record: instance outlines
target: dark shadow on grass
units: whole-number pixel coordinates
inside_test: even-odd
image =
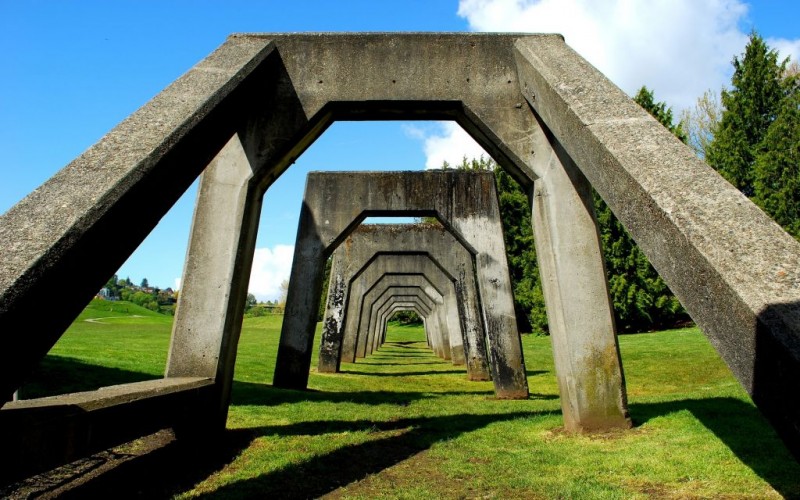
[[[104,473],[88,480],[74,488],[60,494],[58,498],[64,499],[111,498],[118,499],[135,498],[156,499],[167,499],[189,489],[233,461],[244,450],[249,447],[255,436],[252,432],[236,431],[226,431],[221,437],[212,442],[190,444],[174,441],[158,449],[131,459]]]
[[[394,377],[417,376],[431,375],[448,374],[465,374],[466,370],[434,370],[426,371],[408,372],[404,371],[400,372],[368,372],[353,370],[342,370],[342,373],[355,375],[359,375],[381,377]]]
[[[308,390],[298,390],[275,388],[270,385],[235,381],[233,385],[232,405],[253,405],[270,406],[303,402],[348,403],[371,405],[395,404],[401,406],[406,406],[415,401],[437,398],[441,396],[464,395],[484,395],[490,399],[494,397],[493,389],[478,391],[408,392],[374,391],[337,392]],[[531,393],[529,398],[533,400],[551,400],[558,399],[558,395]]]
[[[366,364],[370,365],[393,366],[403,366],[426,365],[440,365],[443,363],[440,361],[420,362],[404,363],[380,362],[372,363],[367,360],[362,359],[355,363],[342,363],[342,366],[353,365]]]
[[[304,402],[318,402],[351,403],[369,405],[395,404],[403,406],[415,401],[434,398],[443,395],[477,395],[484,394],[488,396],[494,394],[493,390],[481,391],[448,391],[439,393],[433,392],[406,392],[372,391],[336,392],[309,390],[298,390],[274,388],[270,385],[235,381],[233,385],[232,405],[253,405],[272,406],[282,404]]]
[[[101,387],[161,378],[161,375],[157,375],[100,366],[85,363],[79,360],[67,357],[52,355],[47,355],[39,364],[27,379],[20,390],[20,399],[30,399],[69,393],[95,390]]]
[[[800,498],[800,466],[765,418],[754,406],[736,398],[709,398],[707,399],[691,399],[658,403],[630,404],[629,411],[635,425],[641,425],[652,419],[680,411],[687,410],[729,447],[736,456],[777,491],[786,498]],[[786,478],[796,478],[787,482]]]
[[[213,492],[201,495],[202,498],[279,498],[284,499],[317,498],[343,486],[377,473],[409,458],[439,442],[449,440],[493,423],[548,414],[548,412],[516,412],[506,414],[484,415],[463,414],[437,417],[403,419],[389,422],[368,420],[348,421],[314,421],[286,425],[227,431],[220,444],[209,450],[172,443],[162,449],[134,459],[70,492],[65,498],[167,498],[189,488],[229,463],[256,438],[264,436],[294,436],[305,435],[318,436],[330,433],[348,432],[389,433],[387,437],[379,436],[369,442],[341,447],[327,454],[313,457],[301,463],[224,486]]]
[[[314,457],[302,463],[223,487],[204,498],[230,496],[297,499],[304,498],[317,498],[341,487],[380,472],[430,448],[435,443],[453,439],[462,434],[482,428],[492,423],[547,414],[527,411],[506,414],[486,415],[464,414],[438,417],[403,419],[392,422],[376,422],[367,420],[352,422],[311,422],[294,425],[259,428],[255,430],[260,435],[317,435],[321,433],[355,431],[381,432],[394,431],[393,435],[356,445],[345,446],[323,456]]]

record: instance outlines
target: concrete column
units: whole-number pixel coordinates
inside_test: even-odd
[[[318,361],[318,372],[323,373],[335,373],[339,371],[342,337],[341,332],[344,326],[344,315],[349,298],[350,286],[345,280],[346,266],[342,258],[342,253],[334,253],[329,278],[326,308],[323,320],[322,336]]]
[[[297,243],[296,242],[290,281],[273,381],[275,387],[298,389],[306,389],[311,359],[311,352],[316,324],[316,313],[320,300],[320,289],[323,278],[326,246],[317,232],[313,230],[315,223],[313,214],[304,202],[301,212]],[[334,277],[334,294],[345,293],[344,282]]]
[[[534,183],[533,222],[538,261],[547,311],[565,427],[568,431],[589,431],[631,427],[628,415],[624,377],[615,332],[612,307],[610,303],[601,245],[594,215],[592,194],[589,184],[566,155],[559,156],[542,134],[536,145],[538,170],[544,174]]]
[[[261,205],[261,196],[251,185],[252,169],[239,137],[235,134],[202,174],[182,281],[181,293],[173,327],[165,377],[209,377],[215,379],[217,395],[214,409],[208,414],[196,415],[192,427],[201,419],[212,419],[204,425],[224,430],[238,342],[246,297]]]

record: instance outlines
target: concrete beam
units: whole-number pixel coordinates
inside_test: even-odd
[[[800,379],[800,244],[623,93],[563,43],[553,40],[518,40],[516,46],[519,77],[527,102],[542,120],[551,135],[554,149],[568,155],[605,201],[710,340],[755,402],[796,455],[800,453],[800,399],[785,392]]]
[[[0,484],[6,484],[61,465],[165,428],[183,427],[208,407],[208,400],[214,398],[214,381],[207,378],[169,378],[105,387],[98,390],[43,398],[9,402],[0,409],[0,441],[4,444],[0,448]]]

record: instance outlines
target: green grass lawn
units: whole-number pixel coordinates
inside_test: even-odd
[[[226,461],[179,490],[179,497],[200,497],[457,498],[753,498],[800,497],[800,469],[700,332],[695,328],[620,337],[634,430],[596,435],[564,434],[548,337],[523,336],[523,345],[532,398],[524,401],[494,400],[490,382],[468,382],[464,370],[436,358],[426,347],[421,327],[391,327],[387,344],[373,356],[354,364],[344,364],[341,374],[318,374],[313,367],[307,392],[271,388],[281,316],[245,319],[237,360],[233,398],[228,421],[229,434],[241,443]],[[172,318],[118,303],[112,312],[108,303],[95,303],[81,315],[43,363],[42,369],[21,392],[28,398],[59,390],[41,378],[55,376],[73,390],[160,376],[164,368]]]

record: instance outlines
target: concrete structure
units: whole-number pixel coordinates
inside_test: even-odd
[[[261,198],[273,181],[336,119],[454,119],[532,194],[536,241],[555,355],[565,426],[569,431],[628,426],[623,379],[607,295],[599,244],[591,208],[590,183],[610,206],[790,448],[800,454],[800,400],[790,391],[800,376],[800,245],[555,35],[431,34],[344,34],[236,35],[0,218],[0,400],[6,400],[89,301],[199,174],[203,172],[166,376],[213,381],[210,396],[192,407],[208,431],[224,427]],[[39,315],[39,298],[59,282],[72,284],[58,314]],[[37,317],[37,331],[27,331],[30,317]]]
[[[502,398],[528,398],[528,390],[514,308],[493,174],[485,172],[449,171],[411,172],[313,172],[308,175],[295,248],[295,252],[273,384],[280,387],[305,388],[307,383],[316,319],[310,312],[316,310],[325,257],[369,214],[392,215],[434,215],[474,256],[476,277],[486,331],[488,352],[496,396]],[[346,272],[332,273],[329,288],[329,304],[333,304],[335,311],[326,311],[324,331],[340,330],[343,311],[347,300],[349,276],[353,274]],[[467,347],[467,359],[471,363],[471,346]],[[323,349],[329,348],[324,335]]]
[[[446,361],[451,359],[449,341],[436,314],[436,305],[421,289],[414,287],[390,287],[369,306],[370,314],[370,322],[367,333],[367,356],[378,349],[383,342],[383,324],[397,304],[417,305],[425,322],[425,328],[428,339],[435,354]]]
[[[462,330],[459,320],[457,300],[455,296],[455,287],[452,282],[439,283],[435,284],[425,274],[385,274],[361,297],[349,301],[345,313],[345,318],[350,314],[358,314],[360,328],[363,329],[364,335],[359,335],[359,331],[355,332],[357,339],[366,337],[373,332],[375,325],[370,323],[372,309],[376,301],[388,291],[398,286],[410,286],[420,288],[434,301],[433,308],[435,319],[443,333],[442,342],[446,343],[448,355],[446,359],[451,359],[455,365],[464,365],[464,342]],[[353,307],[357,303],[363,307]],[[363,350],[359,356],[365,356]],[[482,336],[479,341],[484,341]]]
[[[350,352],[350,346],[342,348],[344,329],[353,331],[358,327],[343,317],[350,295],[350,284],[376,255],[387,253],[426,253],[453,277],[465,301],[463,305],[465,358],[470,377],[477,380],[487,380],[487,358],[497,397],[510,398],[527,397],[528,392],[520,343],[513,312],[513,301],[501,232],[492,239],[490,231],[501,231],[493,177],[490,173],[438,172],[378,173],[309,173],[301,220],[326,221],[327,239],[340,239],[335,227],[354,227],[348,221],[360,216],[360,203],[373,203],[372,210],[388,211],[380,206],[381,200],[391,199],[398,209],[407,203],[415,213],[452,213],[452,208],[443,206],[456,200],[455,193],[460,193],[464,214],[484,214],[486,231],[471,234],[467,242],[456,229],[449,230],[439,225],[365,225],[352,232],[333,256],[319,362],[330,371],[338,364],[341,351]],[[318,303],[319,286],[308,283],[309,279],[321,279],[322,270],[319,252],[325,251],[317,237],[326,230],[310,225],[299,229],[274,382],[278,386],[306,383],[313,339],[315,317],[309,318],[306,306]],[[492,250],[476,253],[472,244],[480,239],[476,244]],[[485,325],[490,325],[485,334],[488,346],[484,346],[481,321]],[[349,197],[338,197],[333,194],[346,187]],[[481,266],[476,262],[491,262],[491,266]],[[481,310],[479,303],[493,304]],[[356,288],[358,295],[366,291],[362,288]],[[439,203],[438,212],[431,209]]]
[[[483,354],[483,359],[468,365],[468,374],[472,380],[489,380],[488,362],[485,355],[485,335],[477,303],[469,297],[477,297],[471,257],[463,246],[457,245],[450,252],[451,259],[457,262],[463,258],[465,272],[461,281],[461,275],[453,275],[444,268],[429,254],[380,254],[375,256],[356,276],[350,283],[351,290],[343,318],[344,332],[340,359],[349,362],[355,362],[357,356],[363,357],[364,353],[360,346],[358,333],[362,326],[366,327],[366,311],[363,306],[364,299],[386,276],[418,276],[428,280],[433,287],[444,296],[452,358],[455,364],[466,364],[465,345],[470,342],[469,337],[476,338],[475,343],[481,342],[473,349]],[[386,273],[385,269],[391,269],[393,273]],[[459,258],[459,249],[463,250]]]
[[[327,372],[337,371],[341,359],[351,362],[364,355],[364,342],[358,343],[360,329],[367,331],[368,316],[362,306],[364,298],[387,277],[398,275],[425,277],[447,303],[445,312],[453,363],[464,364],[466,358],[464,344],[471,344],[471,361],[467,370],[473,380],[488,380],[488,366],[485,353],[485,335],[480,316],[472,255],[458,240],[437,225],[415,225],[411,233],[406,235],[405,225],[380,225],[362,226],[347,238],[334,254],[331,276],[342,275],[348,289],[341,307],[336,305],[338,297],[330,287],[319,360],[319,370]],[[335,321],[329,316],[340,314],[342,319]]]

